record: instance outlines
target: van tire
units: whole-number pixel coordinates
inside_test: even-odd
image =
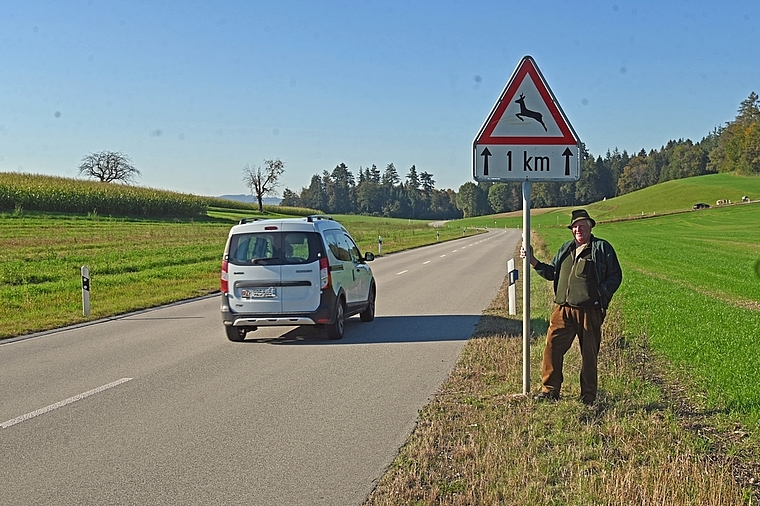
[[[332,340],[338,340],[343,339],[345,327],[345,310],[343,300],[339,299],[338,304],[337,302],[335,317],[333,322],[325,326],[327,337]]]
[[[235,342],[242,342],[245,338],[246,332],[244,328],[240,327],[229,326],[225,326],[226,335],[229,340]]]
[[[362,322],[370,322],[374,320],[375,314],[375,309],[376,289],[374,283],[370,288],[367,305],[366,309],[360,313],[360,318]]]

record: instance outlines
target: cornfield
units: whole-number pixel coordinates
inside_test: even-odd
[[[10,210],[18,213],[23,210],[68,213],[94,214],[109,216],[167,217],[193,217],[206,215],[209,199],[193,195],[121,184],[80,180],[69,178],[20,173],[0,173],[0,210]]]

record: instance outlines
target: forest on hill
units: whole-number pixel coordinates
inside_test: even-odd
[[[713,173],[735,172],[744,175],[760,175],[760,97],[753,91],[740,105],[735,119],[715,129],[698,142],[687,139],[672,140],[659,149],[630,154],[615,149],[602,156],[595,156],[583,146],[582,177],[576,182],[533,184],[531,195],[531,207],[579,206],[639,190],[666,181]],[[297,192],[287,187],[283,192],[281,206],[315,208],[328,213],[355,214],[422,219],[447,219],[476,216],[518,210],[522,207],[521,183],[465,183],[457,190],[436,188],[433,173],[419,172],[413,164],[403,178],[392,162],[382,171],[375,165],[360,169],[356,177],[343,162],[331,171],[313,175],[309,185]]]

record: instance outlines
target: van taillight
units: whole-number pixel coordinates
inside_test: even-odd
[[[228,271],[228,261],[224,259],[222,263],[221,274],[221,291],[225,294],[229,292],[229,285],[228,280],[229,282]]]
[[[323,257],[319,259],[320,275],[320,288],[323,290],[331,286],[331,279],[329,262],[327,258]]]

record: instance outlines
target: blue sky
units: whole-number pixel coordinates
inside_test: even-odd
[[[735,117],[740,102],[760,87],[760,1],[534,1],[291,1],[197,1],[9,0],[0,11],[0,171],[76,176],[80,160],[91,151],[110,150],[128,154],[142,174],[139,185],[204,195],[249,193],[242,180],[243,166],[278,157],[286,164],[282,184],[298,192],[313,176],[344,162],[354,174],[373,163],[382,170],[392,162],[403,177],[411,165],[433,174],[437,187],[457,189],[471,178],[472,142],[520,59],[531,54],[582,142],[597,157],[616,147],[629,153],[659,148],[673,138],[698,140]]]

